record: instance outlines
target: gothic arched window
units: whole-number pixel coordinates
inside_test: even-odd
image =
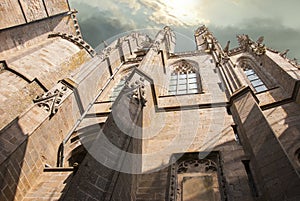
[[[169,95],[191,94],[200,93],[201,89],[200,78],[198,73],[192,65],[187,62],[183,61],[178,63],[178,64],[173,66],[173,70],[171,73],[169,86],[169,90],[168,91]]]
[[[194,153],[176,154],[171,158],[177,162],[172,163],[170,169],[168,201],[189,201],[193,200],[202,201],[220,201],[226,200],[227,195],[225,185],[222,168],[220,164],[220,157],[218,152],[212,152],[209,154],[192,152]],[[203,154],[207,155],[202,159],[198,159]]]
[[[131,65],[133,66],[129,66],[122,70],[119,74],[120,77],[121,75],[121,78],[117,85],[115,85],[112,89],[111,94],[109,96],[109,101],[114,102],[124,87],[129,76],[132,72],[138,65]],[[117,78],[113,78],[117,80],[119,79]]]
[[[264,66],[262,62],[260,64],[256,59],[256,58],[248,54],[246,54],[237,59],[237,66],[238,66],[240,70],[244,75],[245,80],[255,93],[260,93],[268,91],[275,88],[276,86],[275,82]]]
[[[111,95],[109,96],[109,100],[113,102],[118,96],[124,87],[127,79],[127,76],[124,76],[119,82],[113,89]]]
[[[264,83],[252,68],[248,66],[244,67],[243,68],[244,74],[246,75],[252,86],[256,92],[262,92],[268,90],[268,89]]]

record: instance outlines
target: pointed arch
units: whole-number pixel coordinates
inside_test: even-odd
[[[124,87],[127,79],[128,77],[129,76],[126,76],[122,77],[117,85],[113,87],[115,88],[112,89],[112,92],[110,96],[109,95],[109,100],[113,102],[114,102]]]
[[[251,85],[253,88],[257,93],[262,92],[268,90],[268,89],[265,84],[257,74],[253,68],[249,65],[245,64],[243,64],[242,68],[244,73],[251,84]]]
[[[200,93],[202,92],[201,81],[199,72],[199,68],[197,62],[192,61],[188,61],[184,59],[180,59],[182,60],[177,61],[172,64],[171,65],[171,72],[170,76],[169,89],[168,91],[169,95],[174,95],[193,94]]]
[[[243,72],[244,75],[247,79],[247,81],[253,90],[257,93],[259,93],[267,91],[270,87],[272,82],[268,79],[267,78],[264,74],[254,58],[251,56],[245,55],[238,58],[237,63],[240,68]]]
[[[133,65],[121,70],[118,77],[120,78],[119,82],[112,88],[111,93],[109,97],[109,101],[114,102],[124,87],[127,80],[129,76],[138,66],[139,65]]]

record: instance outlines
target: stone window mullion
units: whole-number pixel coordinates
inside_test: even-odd
[[[170,95],[178,95],[191,94],[195,94],[201,92],[200,88],[201,90],[200,76],[190,64],[183,64],[175,66],[174,65],[174,69],[171,75],[170,80],[169,89],[168,91]]]

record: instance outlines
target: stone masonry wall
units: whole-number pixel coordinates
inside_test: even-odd
[[[21,0],[19,4],[9,0],[0,3],[1,16],[0,39],[1,37],[0,60],[8,61],[9,66],[13,67],[28,80],[15,83],[19,89],[25,90],[26,100],[21,97],[25,93],[18,93],[14,96],[3,94],[1,98],[5,100],[14,98],[19,105],[14,111],[13,104],[9,104],[9,108],[2,109],[13,114],[1,125],[0,138],[0,200],[22,200],[28,191],[34,186],[37,179],[41,174],[45,165],[56,166],[58,148],[65,136],[70,130],[83,111],[104,85],[110,76],[109,67],[98,57],[86,64],[88,57],[86,52],[71,44],[71,48],[59,46],[70,42],[59,39],[48,39],[48,34],[59,32],[76,35],[75,24],[70,14],[68,4],[66,0],[32,1]],[[70,84],[74,87],[70,95],[61,103],[56,114],[50,117],[48,112],[43,108],[33,104],[32,100],[34,96],[31,92],[42,93],[34,81],[36,73],[39,77],[41,83],[45,85],[46,90],[56,86],[57,81],[69,77]],[[120,63],[120,55],[115,54],[110,68],[115,69]],[[67,61],[62,61],[60,55],[55,55],[63,50],[69,53]],[[31,61],[30,65],[25,67],[18,63],[23,58],[25,62]],[[125,56],[129,55],[129,44],[124,46],[124,52]],[[128,149],[137,150],[139,146],[134,142]],[[42,73],[33,67],[39,68],[39,64],[42,72],[49,71],[51,75]],[[141,42],[141,38],[130,39],[130,42]],[[121,180],[127,180],[126,174],[120,176]],[[50,49],[55,51],[55,54],[49,54]],[[27,82],[32,82],[30,86],[26,88]],[[56,47],[54,41],[60,41]],[[4,74],[13,74],[4,70]],[[100,170],[105,173],[105,166]],[[37,63],[34,58],[41,59]],[[136,44],[131,46],[136,49]],[[130,188],[123,191],[129,192]],[[51,56],[57,62],[53,62]],[[72,52],[72,48],[77,50]],[[99,182],[103,182],[100,178]]]
[[[41,19],[58,14],[63,12],[67,12],[69,9],[68,1],[64,0],[49,0],[45,1],[39,0],[32,1],[28,0],[15,1],[11,0],[4,0],[0,5],[0,11],[1,9],[0,18],[0,29],[8,28],[14,26]]]
[[[78,75],[77,71],[84,69],[88,64],[84,64],[81,68],[75,69],[74,79],[78,82],[78,87],[74,89],[73,93],[63,102],[58,111],[50,120],[49,113],[38,107],[34,106],[27,111],[24,115],[21,115],[4,129],[2,129],[0,134],[1,150],[1,160],[0,164],[1,172],[1,195],[4,200],[21,200],[35,183],[44,168],[45,164],[56,166],[58,148],[62,140],[72,127],[84,108],[90,103],[109,76],[106,65],[100,68],[96,65],[91,69],[93,73],[90,73],[90,77],[83,75]],[[93,69],[100,69],[99,73],[93,72]],[[93,87],[88,87],[89,82],[93,82]],[[93,65],[93,61],[89,64]],[[100,59],[95,58],[96,61]]]
[[[30,47],[43,42],[48,39],[48,35],[51,33],[55,33],[59,32],[69,34],[76,36],[76,31],[74,27],[74,21],[70,19],[70,15],[62,15],[51,18],[47,18],[42,20],[43,21],[38,21],[22,26],[15,27],[12,29],[0,30],[0,40],[1,44],[0,51],[0,59],[5,60],[14,55],[16,51],[20,50],[24,50]]]
[[[28,78],[25,80],[23,78],[7,70],[4,70],[0,77],[3,77],[4,81],[2,82],[0,91],[2,96],[2,101],[0,101],[0,110],[3,111],[0,115],[1,122],[0,125],[0,129],[23,113],[25,110],[33,105],[33,99],[37,96],[42,94],[45,92],[42,86],[50,90],[58,81],[67,77],[71,70],[77,69],[83,63],[91,57],[83,50],[74,49],[76,51],[71,51],[64,57],[60,59],[53,59],[51,65],[47,65],[40,60],[47,61],[47,59],[51,60],[51,52],[59,50],[59,48],[48,50],[49,55],[44,57],[40,56],[41,60],[37,58],[39,54],[30,55],[24,58],[23,61],[29,59],[30,63],[18,61],[16,62],[10,63],[9,67],[15,69],[13,70]],[[72,47],[74,47],[73,44],[68,44]],[[2,76],[9,75],[7,78]],[[39,65],[44,66],[39,68]]]
[[[169,65],[176,61],[175,59],[169,59],[166,63],[166,75],[161,60],[161,55],[151,49],[140,65],[139,69],[152,79],[156,92],[149,90],[150,88],[146,87],[146,97],[148,97],[146,105],[143,111],[143,137],[142,174],[138,176],[137,196],[135,200],[166,200],[169,185],[168,174],[168,168],[171,156],[175,153],[220,151],[225,181],[225,187],[228,200],[253,200],[248,182],[247,174],[244,166],[242,160],[248,159],[244,154],[242,146],[236,142],[234,133],[231,126],[233,123],[232,117],[227,114],[225,106],[227,101],[217,69],[215,69],[215,64],[210,61],[211,57],[209,54],[190,55],[179,59],[191,60],[198,63],[202,84],[203,84],[204,92],[200,94],[190,94],[179,96],[171,96],[159,97],[160,93],[159,87],[168,87],[165,80],[169,78],[170,72]]]
[[[71,128],[79,116],[79,109],[77,105],[76,98],[73,93],[65,99],[62,106],[61,106],[53,117],[49,118],[49,112],[47,112],[41,107],[35,105],[0,132],[0,142],[5,147],[1,147],[1,153],[5,155],[1,159],[0,163],[1,173],[1,183],[0,188],[2,192],[3,200],[21,200],[35,183],[42,172],[45,165],[45,163],[55,168],[57,160],[57,155],[58,147],[65,135]]]
[[[300,180],[298,175],[288,158],[280,143],[268,122],[267,121],[251,93],[245,93],[245,94],[234,100],[231,109],[236,122],[239,128],[241,140],[247,155],[248,153],[250,157],[250,164],[256,175],[256,180],[257,184],[261,190],[260,196],[264,196],[266,200],[274,201],[289,200],[295,200],[299,199],[299,194]]]
[[[134,186],[136,186],[136,176],[131,174],[134,169],[138,168],[139,158],[123,155],[128,152],[138,154],[141,150],[140,143],[136,140],[132,139],[130,135],[135,136],[139,135],[139,129],[131,129],[141,125],[141,105],[134,100],[125,93],[122,97],[122,94],[115,103],[112,110],[103,128],[96,133],[96,138],[89,143],[83,145],[87,148],[88,153],[84,160],[81,164],[77,173],[71,182],[69,189],[64,196],[64,200],[71,200],[75,199],[86,200],[132,200],[135,196]]]
[[[41,173],[46,163],[52,166],[56,166],[57,158],[57,153],[59,145],[65,136],[69,131],[82,112],[92,100],[109,77],[108,65],[97,57],[75,70],[70,77],[74,82],[76,87],[73,91],[72,95],[67,98],[62,104],[57,113],[50,119],[48,119],[48,114],[39,108],[35,109],[30,109],[25,116],[20,116],[20,122],[18,119],[10,125],[6,129],[1,131],[1,143],[5,147],[1,150],[3,162],[0,167],[3,169],[9,168],[9,171],[3,171],[2,176],[3,179],[1,185],[3,200],[17,200],[21,200],[35,183],[36,179]],[[18,130],[17,128],[21,121],[26,123],[21,123],[21,128]]]
[[[265,56],[263,56],[262,61],[263,66],[267,67],[266,68],[279,85],[281,85],[287,94],[291,95],[293,91],[294,87],[296,81],[300,79],[299,73],[299,69],[298,69],[290,64],[287,60],[283,58],[278,54],[276,54],[272,52],[267,52]]]
[[[267,120],[269,124],[272,128],[276,136],[279,140],[284,149],[288,155],[291,162],[300,174],[300,165],[299,160],[297,155],[297,151],[300,147],[300,108],[299,104],[293,102],[291,103],[285,104],[278,107],[273,108],[263,111],[263,113]]]

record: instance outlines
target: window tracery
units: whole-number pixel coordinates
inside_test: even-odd
[[[173,70],[171,73],[169,86],[169,90],[168,91],[169,95],[174,95],[191,94],[200,93],[201,91],[200,75],[199,74],[193,66],[189,63],[185,61],[182,61],[178,63],[179,64],[173,66]]]
[[[206,201],[222,201],[220,200],[226,201],[227,197],[223,175],[222,170],[220,163],[220,155],[216,152],[212,152],[206,157],[202,159],[198,157],[200,153],[187,153],[170,166],[170,178],[169,195],[168,200],[173,201],[185,201],[189,200]]]

